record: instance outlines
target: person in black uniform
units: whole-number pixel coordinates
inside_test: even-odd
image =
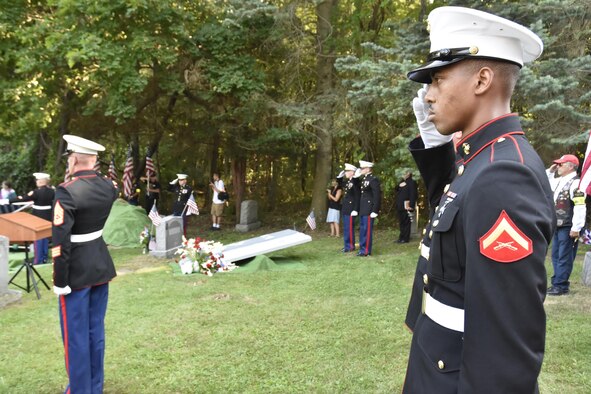
[[[104,147],[89,140],[71,135],[64,135],[64,139],[67,143],[68,167],[72,180],[59,185],[56,191],[53,209],[52,237],[53,277],[54,291],[59,297],[59,311],[69,384],[65,393],[102,393],[104,377],[103,369],[105,345],[104,320],[107,306],[109,282],[116,276],[114,264],[102,236],[102,231],[118,193],[115,183],[93,170],[98,151],[103,151]]]
[[[351,252],[355,250],[355,219],[358,215],[359,207],[360,187],[359,178],[354,176],[358,168],[348,163],[345,163],[344,174],[343,196],[341,212],[343,217],[343,226],[344,248],[341,250],[346,253]]]
[[[417,196],[417,184],[412,178],[412,171],[406,171],[404,177],[395,188],[396,194],[396,208],[398,213],[400,233],[397,243],[408,243],[410,239],[410,236],[412,217],[415,208]]]
[[[157,176],[154,172],[150,174],[150,178],[148,181],[147,177],[140,177],[140,180],[146,182],[146,195],[144,208],[148,214],[159,199],[161,188],[161,186]]]
[[[421,89],[413,105],[421,136],[410,143],[410,149],[426,185],[431,215],[424,235],[406,322],[414,330],[403,393],[538,393],[537,378],[541,369],[545,340],[545,316],[543,304],[546,290],[545,256],[555,227],[552,193],[542,162],[522,131],[518,115],[510,112],[510,100],[522,64],[533,61],[541,54],[543,45],[539,37],[524,27],[503,18],[479,11],[458,7],[440,7],[429,14],[431,52],[425,65],[408,73],[409,80],[431,85]],[[451,138],[456,131],[463,132],[455,153]]]
[[[372,173],[373,163],[361,160],[359,161],[361,170],[360,183],[360,200],[359,204],[360,224],[360,239],[358,256],[368,256],[372,253],[373,233],[374,221],[379,212],[381,200],[381,195],[380,182]]]
[[[192,193],[192,189],[187,183],[188,175],[184,174],[177,174],[177,178],[169,183],[169,191],[175,193],[175,196],[172,210],[174,216],[182,216],[183,222],[183,232],[186,237],[187,222],[187,218],[186,205]]]
[[[32,174],[35,176],[37,188],[26,195],[10,199],[10,203],[33,201],[32,214],[40,218],[48,221],[52,221],[52,207],[55,191],[49,184],[50,180],[50,175],[46,173],[41,173],[40,172]],[[47,263],[49,244],[49,238],[34,241],[34,259],[33,264],[42,264]]]

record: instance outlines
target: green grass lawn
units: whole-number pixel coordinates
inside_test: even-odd
[[[411,335],[403,325],[416,258],[418,241],[405,245],[394,245],[395,232],[379,230],[373,257],[363,258],[340,254],[341,241],[316,231],[313,242],[269,254],[279,264],[301,262],[304,268],[291,270],[223,273],[210,278],[201,275],[173,276],[167,260],[158,260],[141,254],[140,249],[120,249],[111,251],[120,274],[111,284],[106,324],[107,340],[105,375],[105,393],[224,393],[228,392],[263,393],[338,392],[346,393],[401,392]],[[39,301],[33,293],[23,295],[22,301],[0,310],[0,393],[60,393],[66,383],[56,297],[44,289]],[[573,276],[572,295],[547,300],[548,327],[546,356],[540,380],[541,393],[591,393],[591,289],[580,284],[581,262],[586,250],[581,248]],[[223,231],[214,233],[216,240],[227,243],[262,233],[244,235]],[[42,267],[41,272],[50,279],[50,267]]]

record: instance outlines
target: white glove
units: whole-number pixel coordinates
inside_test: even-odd
[[[178,183],[178,178],[174,180],[169,183],[171,185],[176,185],[174,184]]]
[[[351,216],[358,216],[358,212],[356,211],[352,211],[350,215]]]
[[[71,288],[68,286],[62,288],[55,286],[53,286],[53,292],[57,295],[67,295],[71,293]]]
[[[337,174],[337,178],[342,178],[344,176],[345,172],[343,169],[339,174],[338,176]]]
[[[370,218],[375,218],[379,215],[378,214],[373,212],[370,214]]]
[[[357,178],[361,176],[361,169],[359,168],[357,168],[353,176],[355,178]]]
[[[0,205],[5,205],[9,204],[9,199],[0,199]]]
[[[439,133],[434,124],[428,120],[428,114],[429,106],[425,101],[425,97],[429,86],[425,84],[422,88],[418,90],[417,95],[413,100],[412,103],[413,110],[416,118],[421,137],[426,148],[430,148],[442,145],[452,140],[453,135],[446,136]]]

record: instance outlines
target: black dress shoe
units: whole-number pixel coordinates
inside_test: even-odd
[[[565,295],[569,293],[569,290],[567,289],[563,290],[553,286],[547,290],[547,295],[550,296],[558,296]]]
[[[356,256],[361,257],[368,257],[369,255],[370,254],[365,254],[360,252],[356,254],[358,255]]]

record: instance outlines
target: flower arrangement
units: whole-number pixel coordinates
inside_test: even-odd
[[[212,277],[213,273],[230,271],[238,267],[231,263],[225,263],[223,260],[223,251],[224,245],[219,242],[205,240],[198,237],[190,239],[186,239],[183,235],[182,247],[177,250],[175,254],[180,255],[179,265],[183,274],[190,274],[194,272],[198,272]]]
[[[142,231],[139,236],[139,242],[141,246],[142,244],[142,253],[144,254],[148,253],[149,249],[149,245],[151,238],[151,236],[148,227],[144,227]]]

